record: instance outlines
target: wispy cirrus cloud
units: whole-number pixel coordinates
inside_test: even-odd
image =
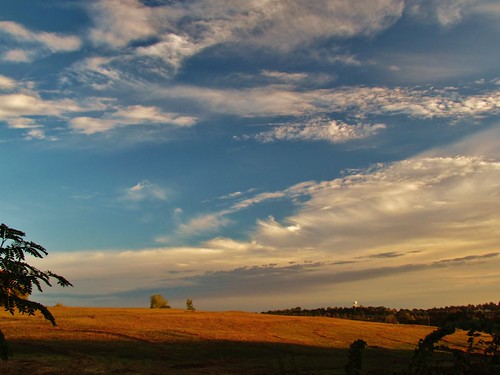
[[[90,3],[87,8],[94,24],[87,34],[96,46],[109,47],[112,55],[121,59],[112,68],[108,66],[105,71],[100,67],[88,65],[77,75],[83,80],[100,79],[93,72],[103,78],[112,70],[123,79],[127,72],[140,62],[144,75],[159,75],[165,78],[175,75],[185,60],[211,47],[220,45],[245,51],[244,45],[253,48],[271,48],[276,51],[288,51],[306,46],[326,38],[345,38],[360,35],[372,35],[392,25],[402,15],[403,5],[402,0],[391,0],[363,1],[363,6],[353,5],[347,1],[322,1],[310,5],[299,1],[276,2],[238,1],[230,3],[218,0],[160,4],[149,6],[137,0],[119,1],[98,1]],[[335,62],[360,65],[358,61],[350,54],[334,54]],[[75,65],[74,72],[81,70],[82,66]],[[107,76],[112,81],[118,78]],[[137,47],[134,42],[141,42]]]
[[[161,88],[154,89],[155,94],[163,97],[188,99],[215,113],[227,113],[245,116],[270,116],[285,115],[298,116],[327,113],[341,113],[348,112],[352,118],[365,118],[377,115],[402,115],[417,118],[445,118],[456,119],[479,116],[493,116],[500,112],[500,91],[493,89],[474,94],[463,94],[459,88],[386,87],[380,86],[353,86],[328,89],[298,90],[294,85],[269,85],[248,89],[214,89],[191,86],[176,86],[165,90]]]
[[[107,132],[115,128],[124,126],[150,124],[165,124],[173,126],[182,127],[191,126],[196,123],[197,119],[191,116],[185,116],[174,113],[164,112],[158,108],[149,106],[135,105],[136,106],[118,107],[112,112],[108,112],[100,117],[75,117],[70,120],[71,127],[77,132],[88,135],[99,133]]]
[[[136,0],[128,0],[123,2],[115,2],[101,1],[93,3],[89,8],[95,24],[90,33],[91,38],[97,43],[105,43],[117,47],[121,47],[135,40],[146,39],[162,32],[179,35],[179,24],[182,19],[186,36],[193,40],[201,40],[205,44],[214,44],[230,40],[240,42],[246,40],[255,43],[275,46],[282,49],[302,44],[319,37],[338,36],[343,37],[377,32],[387,27],[400,17],[403,9],[403,1],[396,0],[363,1],[363,5],[353,5],[347,1],[322,1],[312,4],[297,1],[277,2],[237,1],[230,4],[224,1],[197,1],[181,5],[176,3],[149,7]],[[295,21],[290,25],[290,18]],[[124,24],[130,26],[125,29]]]

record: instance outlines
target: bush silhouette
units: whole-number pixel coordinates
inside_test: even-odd
[[[168,306],[168,301],[160,294],[155,294],[150,297],[150,308],[170,308],[169,304]]]

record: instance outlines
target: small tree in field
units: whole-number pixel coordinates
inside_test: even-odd
[[[190,311],[195,311],[195,308],[194,308],[192,299],[187,299],[186,304],[187,310]]]
[[[150,308],[170,308],[170,305],[169,307],[168,302],[162,295],[158,294],[157,294],[150,296]]]
[[[17,311],[22,314],[34,315],[38,311],[55,326],[56,324],[55,319],[48,309],[43,305],[28,299],[35,286],[38,291],[43,292],[42,285],[51,286],[50,279],[55,279],[59,285],[64,287],[73,285],[63,277],[56,274],[50,271],[43,272],[27,263],[25,259],[27,255],[37,258],[42,258],[48,254],[45,248],[33,242],[29,242],[24,240],[25,233],[2,224],[0,226],[0,306],[4,306],[5,310],[13,314]],[[8,358],[7,343],[2,332],[0,330],[0,357],[5,360]]]

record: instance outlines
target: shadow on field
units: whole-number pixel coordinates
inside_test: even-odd
[[[32,375],[65,374],[214,374],[344,374],[344,366],[347,361],[347,350],[275,343],[238,342],[234,341],[199,341],[172,343],[157,343],[125,340],[95,341],[51,341],[11,340],[10,346],[13,357],[6,362],[0,362],[0,371],[1,375],[28,374]],[[363,369],[370,374],[386,374],[405,367],[412,355],[412,351],[399,351],[368,347],[364,354]]]

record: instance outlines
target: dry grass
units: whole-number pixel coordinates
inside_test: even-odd
[[[59,327],[53,327],[41,317],[13,316],[0,312],[0,327],[9,341],[14,357],[7,362],[0,363],[0,373],[5,375],[27,373],[34,375],[49,374],[241,374],[342,374],[346,358],[346,350],[354,340],[363,339],[370,345],[365,353],[365,367],[374,373],[391,373],[393,369],[403,368],[410,358],[418,340],[432,331],[431,327],[359,322],[329,318],[276,316],[237,312],[190,312],[179,310],[84,308],[55,307],[50,309],[57,321]],[[465,342],[464,338],[455,336],[450,339]]]

